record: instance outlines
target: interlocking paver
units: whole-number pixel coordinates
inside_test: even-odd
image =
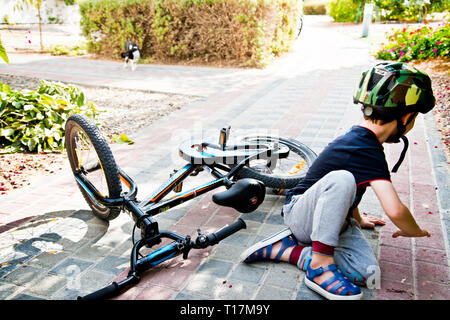
[[[136,143],[130,146],[116,145],[112,147],[117,163],[138,183],[140,200],[185,163],[177,156],[179,139],[202,134],[217,139],[217,129],[227,125],[232,125],[232,137],[261,132],[300,139],[318,153],[335,137],[343,133],[362,116],[350,99],[361,72],[374,62],[367,45],[353,35],[323,24],[323,17],[307,17],[304,29],[292,53],[265,69],[251,70],[142,65],[133,73],[124,73],[120,62],[33,55],[12,55],[8,66],[0,65],[0,72],[40,77],[76,83],[196,95],[204,98],[175,112],[132,136]],[[73,299],[101,288],[113,280],[126,278],[133,223],[125,214],[110,222],[102,221],[92,215],[75,184],[70,169],[66,168],[53,176],[35,182],[40,188],[32,186],[2,198],[0,212],[0,257],[5,257],[6,252],[14,253],[14,259],[0,262],[0,299]],[[211,201],[211,194],[204,195],[156,217],[160,228],[195,236],[199,227],[204,232],[212,232],[240,217],[246,221],[247,227],[213,247],[203,250],[192,250],[187,260],[177,257],[145,273],[140,283],[115,299],[123,299],[281,299],[322,300],[303,284],[304,272],[289,264],[264,262],[247,265],[239,261],[240,253],[249,246],[283,228],[283,220],[279,213],[284,198],[268,193],[265,202],[253,213],[241,215],[233,209],[219,207]],[[392,178],[402,200],[410,207],[420,224],[430,230],[432,238],[391,238],[396,228],[389,220],[386,226],[364,232],[380,261],[381,285],[377,290],[363,289],[366,299],[449,299],[449,244],[450,221],[448,164],[439,145],[440,141],[431,114],[417,119],[415,128],[410,134],[410,148],[402,167]],[[373,192],[368,190],[360,206],[361,211],[386,219]],[[401,150],[399,145],[385,146],[389,165],[395,163]],[[209,176],[202,174],[189,182],[186,187],[208,181]]]

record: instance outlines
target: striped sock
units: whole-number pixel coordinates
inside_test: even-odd
[[[289,257],[289,263],[292,264],[297,265],[298,261],[300,257],[300,255],[304,247],[305,246],[297,245],[292,249],[292,250]]]

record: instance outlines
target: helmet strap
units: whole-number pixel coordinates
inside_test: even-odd
[[[397,172],[405,157],[409,146],[409,141],[404,134],[406,130],[407,125],[414,119],[414,116],[410,116],[406,123],[407,124],[403,124],[402,116],[398,115],[396,116],[397,124],[397,132],[389,137],[385,142],[398,143],[402,140],[404,145],[403,149],[397,162],[391,171],[393,173]],[[367,116],[373,115],[373,108],[369,106],[363,105],[362,108],[363,113]]]
[[[402,140],[404,144],[404,146],[398,161],[397,162],[394,166],[391,172],[396,173],[398,170],[406,155],[407,150],[409,145],[409,142],[405,135],[403,135],[399,137]]]
[[[404,135],[403,134],[406,130],[406,126],[404,125],[402,120],[401,117],[397,117],[397,132],[388,137],[389,138],[385,141],[387,142],[394,143],[398,143],[400,142],[400,138]]]
[[[396,134],[389,138],[387,141],[396,143],[400,142],[400,138],[403,141],[404,145],[403,149],[400,155],[399,159],[391,171],[391,172],[395,173],[398,170],[406,155],[407,150],[409,145],[409,142],[407,138],[403,135],[406,130],[406,126],[407,124],[403,124],[402,118],[400,116],[396,118],[397,122],[397,130]],[[411,118],[414,118],[412,116],[408,121],[408,123],[410,122]]]

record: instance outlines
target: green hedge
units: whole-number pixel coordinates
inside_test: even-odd
[[[88,0],[80,3],[81,21],[83,33],[89,41],[88,46],[89,51],[108,58],[119,58],[126,41],[132,40],[141,48],[141,55],[146,61],[157,62],[171,62],[212,63],[239,66],[263,66],[273,57],[290,50],[293,43],[302,9],[303,0]]]
[[[358,19],[360,23],[363,18],[363,12],[365,3],[373,3],[378,10],[378,18],[382,21],[397,21],[420,22],[424,20],[427,14],[435,12],[444,12],[450,9],[450,0],[385,0],[331,0],[328,5],[327,12],[336,22],[354,22]]]
[[[442,12],[450,9],[450,4],[449,0],[407,0],[409,1],[401,0],[373,0],[374,4],[380,8],[381,12],[380,20],[385,20],[408,21],[412,22],[423,21],[426,15],[433,12]]]
[[[333,18],[335,22],[355,22],[358,11],[359,4],[352,0],[332,0],[329,4],[328,14]]]
[[[305,4],[303,8],[304,14],[307,15],[326,15],[327,11],[326,10],[326,6],[325,4],[307,5]]]

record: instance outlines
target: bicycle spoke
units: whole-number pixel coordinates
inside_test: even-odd
[[[288,176],[299,173],[304,172],[309,168],[305,160],[300,156],[292,152],[288,158],[281,159],[277,159],[275,166],[271,165],[270,161],[260,159],[251,161],[249,167],[262,173],[270,174],[274,174],[278,176]]]

